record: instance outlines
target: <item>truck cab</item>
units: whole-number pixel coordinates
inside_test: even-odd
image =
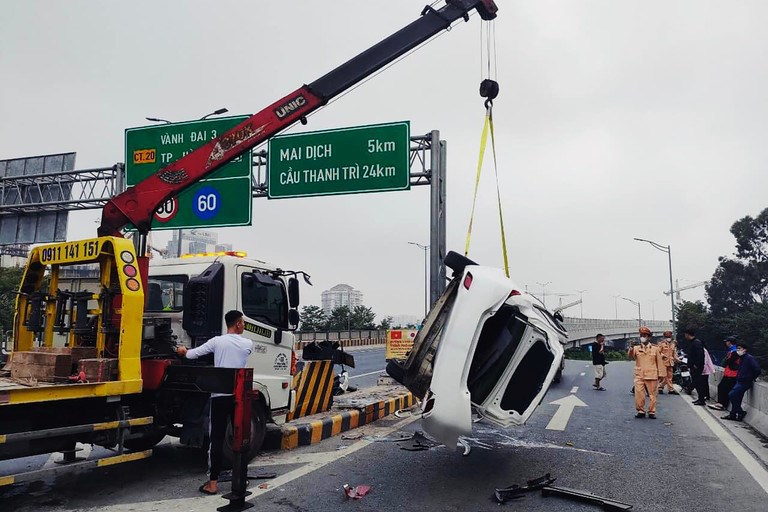
[[[190,255],[179,258],[153,260],[150,265],[142,344],[142,357],[162,357],[172,351],[174,345],[182,345],[192,348],[199,346],[212,337],[225,333],[224,314],[230,310],[238,310],[244,313],[245,327],[243,336],[253,341],[254,348],[247,365],[253,369],[254,388],[263,397],[266,410],[277,416],[287,413],[293,405],[295,391],[291,391],[292,369],[295,365],[295,335],[289,330],[297,325],[291,323],[292,311],[289,295],[289,279],[281,275],[279,269],[262,261],[245,257],[244,253],[228,252],[212,255]]]

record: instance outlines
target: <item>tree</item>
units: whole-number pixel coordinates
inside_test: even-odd
[[[393,318],[392,316],[388,316],[381,320],[381,321],[377,327],[375,327],[379,330],[388,330],[392,328],[392,324]]]
[[[333,309],[328,319],[326,327],[328,331],[341,330],[347,330],[351,328],[350,310],[348,306],[338,306]]]
[[[0,334],[12,329],[13,323],[15,303],[17,294],[23,274],[23,268],[13,267],[0,268]]]
[[[328,319],[323,309],[315,305],[311,305],[302,307],[300,318],[301,318],[301,330],[308,331],[312,331],[325,330]]]
[[[755,218],[747,216],[735,222],[731,227],[730,231],[736,239],[736,250],[734,258],[721,257],[717,268],[706,290],[708,301],[714,315],[734,314],[750,309],[752,305],[766,302],[768,298],[768,207]]]
[[[375,314],[370,307],[361,305],[355,307],[350,314],[350,329],[357,329],[368,330],[375,329],[374,318],[375,320]]]

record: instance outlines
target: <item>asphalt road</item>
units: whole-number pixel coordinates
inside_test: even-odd
[[[502,431],[480,422],[476,425],[468,457],[453,447],[437,447],[423,451],[405,451],[396,440],[419,429],[418,417],[390,418],[309,447],[266,454],[253,461],[254,471],[269,470],[279,474],[275,480],[266,480],[264,489],[253,484],[255,511],[335,511],[341,508],[360,510],[498,511],[500,507],[492,499],[494,488],[519,484],[548,472],[557,478],[557,485],[585,490],[634,505],[633,511],[766,511],[768,476],[764,463],[756,462],[721,425],[721,421],[706,410],[690,405],[690,396],[659,396],[658,420],[634,418],[633,398],[628,392],[631,381],[631,363],[610,363],[604,391],[592,390],[592,367],[583,361],[568,361],[562,382],[552,388],[527,425]],[[55,484],[13,489],[0,494],[0,509],[23,512],[79,510],[120,511],[211,511],[226,503],[221,497],[202,496],[195,490],[205,479],[205,464],[198,451],[166,443],[158,447],[152,459],[59,478]],[[503,506],[512,511],[592,511],[597,507],[533,493]],[[549,403],[573,395],[586,405],[575,408],[561,431],[548,429],[559,407]],[[343,496],[341,486],[371,485],[371,493],[353,503]]]

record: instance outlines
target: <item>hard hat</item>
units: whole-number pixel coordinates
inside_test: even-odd
[[[639,332],[640,334],[649,335],[649,337],[652,333],[651,330],[647,327],[645,326],[643,326],[639,328]]]

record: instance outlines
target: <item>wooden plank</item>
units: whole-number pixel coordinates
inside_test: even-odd
[[[95,358],[93,359],[81,359],[79,362],[79,372],[85,372],[86,378],[89,382],[103,382],[117,380],[118,359],[104,358]]]

